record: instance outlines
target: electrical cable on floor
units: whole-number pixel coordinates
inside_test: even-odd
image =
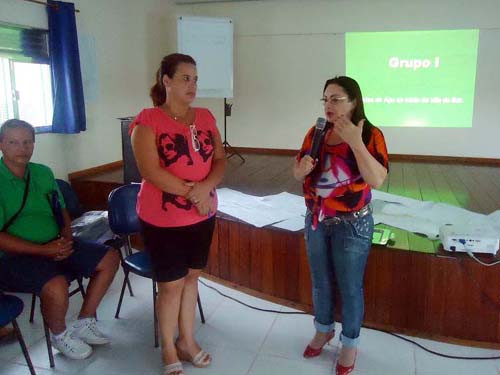
[[[456,356],[440,353],[427,348],[424,346],[412,340],[391,332],[379,329],[367,327],[364,328],[384,333],[393,336],[410,343],[431,354],[442,357],[452,359],[475,360],[493,360],[500,359],[500,356],[488,357],[474,357]],[[281,311],[269,309],[264,309],[253,306],[248,304],[228,295],[221,292],[216,288],[212,286],[207,284],[199,279],[198,281],[203,285],[208,288],[213,290],[220,295],[231,300],[249,308],[260,311],[280,314],[297,315],[311,315],[307,313],[299,311],[295,312],[291,311]]]
[[[198,280],[201,284],[208,288],[213,290],[222,296],[229,299],[234,301],[240,304],[255,310],[266,312],[275,313],[294,315],[310,315],[306,313],[299,311],[296,312],[292,311],[281,311],[268,309],[264,309],[249,305],[233,297],[227,295],[219,291],[219,290],[212,286],[208,285],[201,280]]]

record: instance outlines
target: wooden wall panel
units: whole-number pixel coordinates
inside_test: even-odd
[[[428,337],[485,345],[491,344],[500,346],[500,294],[495,286],[500,285],[500,273],[495,269],[481,266],[463,254],[453,256],[428,254],[374,246],[370,255],[365,276],[365,325]],[[206,272],[228,282],[260,292],[271,300],[279,298],[301,306],[306,310],[312,311],[310,275],[302,232],[288,232],[273,228],[256,228],[244,223],[218,216],[216,242]],[[222,271],[217,272],[217,263]]]
[[[122,185],[121,183],[107,182],[98,182],[83,180],[71,180],[71,185],[78,196],[81,203],[86,210],[107,210],[107,204],[109,193],[114,189]]]

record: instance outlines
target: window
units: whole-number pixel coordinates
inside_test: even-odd
[[[50,77],[50,67],[46,64],[42,64],[22,62],[0,57],[0,124],[11,118],[17,118],[28,122],[37,128],[50,126],[52,119],[53,108],[52,99],[52,93]]]
[[[11,118],[16,118],[24,120],[32,124],[39,131],[51,131],[53,109],[53,101],[51,81],[51,75],[48,57],[47,32],[42,30],[25,29],[17,27],[0,25],[0,123]]]

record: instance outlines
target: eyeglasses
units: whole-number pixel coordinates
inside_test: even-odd
[[[337,105],[344,101],[348,100],[348,98],[347,96],[339,97],[335,97],[333,96],[329,98],[324,97],[320,99],[323,103],[325,106],[328,102],[329,103],[333,105]]]
[[[190,129],[192,146],[194,150],[194,151],[198,152],[200,149],[201,145],[199,140],[197,136],[197,131],[195,126],[194,124],[189,126]]]

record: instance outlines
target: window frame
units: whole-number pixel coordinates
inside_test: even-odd
[[[45,63],[35,61],[30,57],[21,55],[15,52],[12,54],[4,53],[0,53],[0,57],[8,60],[8,64],[11,93],[10,99],[10,103],[12,106],[13,118],[20,120],[18,98],[13,97],[13,91],[18,91],[17,89],[15,75],[15,63],[27,63],[39,65],[48,65],[51,70],[50,59]],[[15,25],[3,22],[0,21],[0,27],[33,30],[38,30],[42,32],[49,32],[43,28]],[[50,124],[37,126],[33,125],[36,134],[53,133],[53,117]],[[50,96],[48,99],[52,104],[52,112],[54,109],[54,91],[52,77],[49,77],[50,85]],[[45,39],[47,44],[49,39]]]
[[[4,56],[6,57],[2,57],[8,61],[9,76],[11,91],[15,91],[17,94],[17,90],[15,74],[15,63],[26,63],[40,65],[51,65],[49,64],[42,64],[13,57]],[[38,125],[40,126],[33,125],[36,134],[52,133],[53,129],[53,124],[47,124],[45,125]],[[11,92],[10,102],[12,106],[13,118],[20,119],[19,110],[18,98],[14,98]],[[54,107],[53,89],[52,82],[50,82],[50,97],[49,99],[52,103],[52,111]]]

